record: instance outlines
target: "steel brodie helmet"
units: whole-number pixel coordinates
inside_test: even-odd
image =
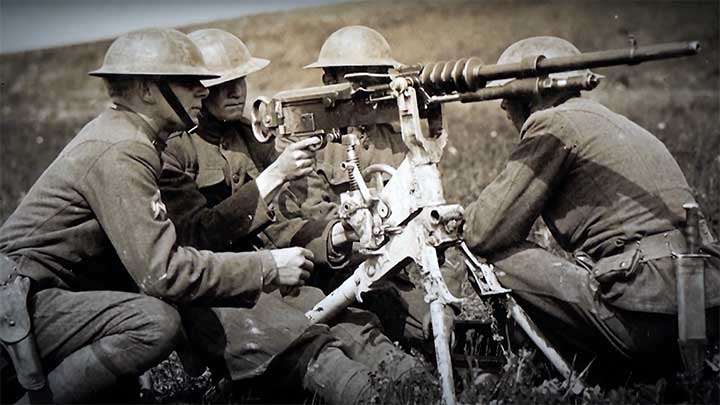
[[[89,72],[90,75],[99,77],[130,76],[183,77],[202,79],[219,77],[209,71],[199,49],[188,36],[179,31],[172,29],[151,28],[128,33],[119,37],[111,44],[106,53],[103,64],[99,69]]]
[[[128,33],[117,38],[110,46],[105,55],[104,62],[100,68],[88,74],[108,79],[125,77],[148,78],[155,82],[164,99],[181,120],[187,132],[193,132],[197,126],[168,83],[174,79],[189,79],[198,80],[215,78],[220,77],[208,70],[200,50],[194,42],[186,35],[179,31],[173,29],[151,28]]]
[[[331,34],[322,45],[317,61],[304,67],[307,68],[318,68],[352,66],[379,66],[398,67],[402,64],[392,57],[389,44],[381,34],[370,28],[363,26],[349,26],[340,29]]]
[[[542,55],[548,58],[552,58],[566,56],[573,56],[581,54],[577,47],[568,41],[557,37],[547,36],[538,36],[524,39],[516,42],[511,45],[502,53],[496,64],[505,64],[521,62],[524,58]],[[586,69],[581,71],[574,71],[553,73],[548,76],[554,78],[566,78],[592,72]],[[487,87],[503,85],[515,79],[510,78],[497,80],[488,83]]]
[[[205,87],[210,87],[249,75],[266,67],[271,62],[266,59],[253,57],[244,43],[233,34],[219,29],[203,29],[187,34],[199,48],[210,71],[220,76],[219,78],[203,80],[202,82]]]

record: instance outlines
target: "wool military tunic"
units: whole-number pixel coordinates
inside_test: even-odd
[[[114,108],[106,111],[85,126],[40,177],[14,212],[0,230],[0,251],[15,259],[18,264],[18,272],[32,278],[42,287],[60,287],[74,290],[93,289],[119,289],[136,290],[180,302],[231,302],[235,305],[253,305],[260,294],[266,276],[270,276],[276,271],[274,261],[269,253],[217,253],[178,246],[175,228],[168,218],[158,184],[161,167],[160,152],[155,148],[156,132],[139,114],[120,108]]]
[[[261,144],[254,139],[248,121],[223,124],[211,117],[201,118],[201,123],[197,134],[191,135],[180,133],[171,136],[164,154],[164,166],[160,182],[163,195],[166,200],[169,215],[177,227],[180,241],[191,246],[219,251],[245,251],[260,248],[303,246],[314,252],[316,262],[337,265],[343,265],[343,257],[331,249],[329,236],[332,226],[339,220],[327,217],[302,219],[297,216],[296,198],[286,188],[280,191],[273,204],[268,205],[260,196],[255,180],[262,170],[266,169],[278,155],[272,144]]]
[[[676,230],[684,221],[683,203],[695,202],[691,191],[677,163],[662,143],[650,133],[631,121],[594,101],[573,97],[559,106],[535,112],[526,121],[521,130],[521,138],[503,171],[466,209],[465,239],[473,251],[483,256],[492,256],[524,242],[535,220],[541,215],[553,236],[564,249],[571,252],[581,251],[588,254],[596,261],[622,252],[644,237]],[[623,309],[671,314],[676,311],[675,275],[671,259],[667,257],[644,264],[637,274],[620,281],[601,293],[606,302]],[[592,295],[593,283],[586,281],[564,284],[562,266],[538,267],[540,262],[532,260],[531,255],[525,260],[526,268],[513,270],[513,288],[547,294],[568,301],[579,295]],[[720,272],[711,268],[706,274],[707,306],[720,305]]]
[[[345,264],[343,256],[333,252],[329,238],[330,232],[337,219],[308,220],[287,217],[280,208],[294,203],[294,199],[280,192],[275,202],[269,205],[260,197],[255,178],[278,157],[273,144],[261,144],[254,139],[248,121],[222,123],[206,115],[201,120],[196,134],[177,133],[170,137],[163,155],[164,163],[160,184],[170,217],[178,230],[178,239],[191,246],[219,251],[244,251],[262,248],[306,247],[314,253],[316,262],[329,266]],[[196,349],[206,355],[211,364],[226,369],[235,380],[261,375],[276,357],[302,337],[322,333],[322,328],[313,328],[304,314],[325,296],[320,290],[302,286],[294,296],[283,297],[277,292],[262,295],[256,306],[250,309],[185,307],[181,312],[191,341]]]

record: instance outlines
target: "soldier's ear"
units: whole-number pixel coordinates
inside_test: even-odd
[[[139,80],[138,96],[144,103],[153,105],[157,103],[157,95],[161,93],[155,84],[148,80]]]

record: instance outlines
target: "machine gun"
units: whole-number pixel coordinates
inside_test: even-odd
[[[476,58],[401,67],[386,74],[364,73],[347,74],[345,83],[280,92],[271,99],[259,98],[253,102],[252,129],[258,141],[267,142],[274,137],[288,138],[292,141],[308,136],[322,138],[321,148],[329,142],[341,142],[347,147],[347,159],[341,164],[351,180],[351,190],[341,195],[339,214],[359,235],[361,251],[367,258],[344,283],[306,314],[313,323],[324,322],[354,302],[362,300],[362,294],[375,288],[409,262],[416,262],[430,307],[437,363],[441,379],[444,404],[455,404],[455,398],[448,329],[443,324],[444,307],[462,301],[450,293],[441,274],[438,259],[448,247],[459,246],[465,257],[471,283],[480,295],[506,294],[510,292],[498,283],[490,265],[478,261],[462,241],[463,207],[445,202],[438,166],[447,138],[442,119],[442,103],[459,101],[463,103],[531,95],[543,95],[566,90],[593,90],[602,76],[587,74],[561,79],[547,77],[552,73],[626,64],[632,65],[647,61],[692,55],[699,51],[698,41],[638,47],[632,45],[630,49],[587,53],[569,57],[548,58],[538,55],[513,64],[484,65]],[[356,154],[357,136],[347,128],[400,121],[402,138],[408,150],[405,159],[397,169],[384,165],[361,168]],[[508,298],[511,315],[566,379],[572,375],[572,368],[545,340],[539,330],[516,303]],[[489,81],[509,78],[518,79],[501,86],[485,87]],[[366,181],[372,176],[376,184],[371,189]],[[392,177],[384,185],[383,173]],[[421,125],[422,119],[427,121],[427,132]]]

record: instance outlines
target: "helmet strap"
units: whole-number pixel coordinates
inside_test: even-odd
[[[155,82],[166,101],[181,120],[185,127],[185,131],[188,133],[193,133],[197,128],[197,124],[195,124],[185,108],[170,87],[167,81],[163,80],[156,80]]]

